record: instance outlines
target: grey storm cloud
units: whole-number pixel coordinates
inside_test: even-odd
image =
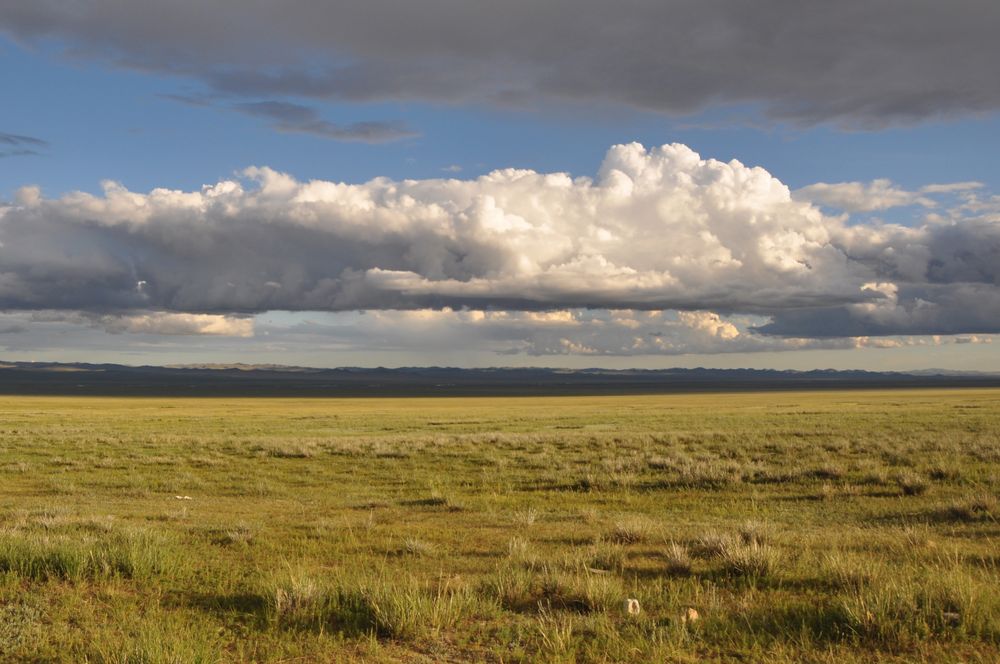
[[[306,134],[339,141],[374,143],[384,143],[419,136],[417,132],[400,122],[368,121],[340,124],[323,119],[315,109],[297,103],[275,100],[266,100],[249,102],[227,103],[218,95],[159,94],[159,97],[194,107],[226,109],[268,121],[273,129],[280,132]]]
[[[416,100],[524,105],[549,102],[607,103],[673,114],[693,112],[715,103],[758,105],[772,118],[806,124],[827,122],[860,127],[919,121],[934,117],[992,111],[1000,107],[1000,88],[994,66],[1000,58],[1000,4],[987,0],[841,0],[834,2],[699,0],[574,0],[479,2],[452,0],[367,0],[363,2],[293,0],[277,3],[248,3],[241,0],[177,0],[152,4],[112,0],[8,0],[0,6],[0,28],[15,39],[30,41],[54,37],[66,41],[74,53],[109,59],[115,63],[197,78],[217,91],[260,97],[294,95],[358,101]]]
[[[474,179],[376,180],[357,185],[318,180],[303,182],[266,168],[248,168],[241,177],[190,191],[160,189],[138,194],[108,181],[101,196],[78,192],[50,199],[33,187],[19,190],[13,203],[0,205],[0,309],[85,311],[94,313],[165,312],[238,316],[271,310],[323,311],[455,309],[550,311],[576,308],[703,311],[766,317],[758,331],[788,338],[997,332],[1000,316],[1000,214],[981,209],[972,217],[929,216],[917,225],[851,224],[845,216],[828,216],[759,167],[705,159],[679,143],[650,149],[631,143],[610,148],[596,178],[513,169],[498,170]],[[210,319],[184,319],[183,326],[209,325]]]
[[[330,122],[321,118],[315,110],[305,106],[288,102],[271,100],[233,104],[232,109],[253,116],[271,120],[273,129],[286,133],[303,133],[335,140],[377,143],[393,141],[419,135],[404,125],[392,122],[366,121],[343,125]]]

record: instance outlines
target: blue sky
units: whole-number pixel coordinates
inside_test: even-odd
[[[38,137],[52,144],[39,157],[0,160],[0,176],[5,198],[22,184],[37,184],[53,195],[72,190],[99,191],[99,180],[112,179],[140,192],[159,186],[190,189],[227,177],[250,165],[267,165],[302,179],[318,178],[357,183],[380,176],[398,179],[441,177],[451,165],[461,166],[463,177],[509,166],[592,176],[609,145],[637,141],[649,146],[680,141],[707,157],[762,166],[794,189],[819,181],[833,182],[887,178],[911,189],[932,182],[977,180],[996,190],[999,176],[996,154],[1000,144],[1000,117],[988,114],[872,131],[839,129],[830,126],[804,127],[761,120],[752,108],[711,109],[682,118],[613,108],[592,112],[576,108],[500,110],[480,106],[409,104],[315,104],[327,118],[349,122],[358,117],[405,121],[422,135],[382,145],[345,142],[273,131],[261,120],[218,108],[188,106],[165,96],[190,94],[199,87],[184,79],[71,58],[58,43],[24,48],[4,38],[0,43],[3,77],[8,91],[4,104],[4,131]]]
[[[1000,328],[996,259],[1000,258],[998,151],[1000,94],[991,72],[977,68],[992,46],[976,39],[977,4],[960,2],[938,30],[930,3],[873,43],[862,28],[827,49],[790,39],[786,54],[748,48],[771,29],[753,27],[722,2],[711,15],[680,1],[676,8],[694,28],[744,21],[718,45],[687,44],[695,56],[601,44],[603,25],[580,17],[564,29],[571,58],[519,27],[511,43],[444,38],[415,18],[414,34],[401,36],[381,24],[379,13],[403,7],[386,0],[371,10],[341,7],[353,29],[317,36],[309,23],[331,19],[322,3],[300,2],[302,19],[247,14],[246,25],[220,37],[229,2],[173,4],[162,28],[139,13],[114,13],[110,2],[87,0],[72,14],[19,1],[0,11],[0,67],[6,91],[0,117],[0,270],[10,278],[0,290],[6,358],[137,362],[261,361],[319,365],[389,365],[730,366],[1000,369],[992,335]],[[203,211],[204,243],[188,228],[190,209],[181,199],[114,202],[105,180],[144,196],[159,188],[189,192],[230,180],[244,188],[224,212]],[[907,50],[913,36],[937,29],[941,43],[928,47],[968,57],[951,73]],[[511,174],[485,183],[479,177],[508,167],[591,179],[574,185],[571,199],[540,175],[529,190]],[[752,170],[725,164],[733,159],[764,170],[793,197],[747,185],[721,193],[712,182],[753,179]],[[586,203],[612,191],[611,170],[632,180],[641,221],[616,202]],[[356,190],[322,193],[322,210],[301,208],[310,180],[357,185]],[[302,214],[318,215],[319,240],[299,238]],[[788,30],[815,30],[808,16],[774,16]],[[795,52],[832,63],[821,74],[797,65]],[[478,202],[486,199],[508,219],[490,227]],[[356,219],[341,206],[361,196],[374,208]],[[170,33],[172,19],[202,22],[195,34]],[[253,165],[289,175],[291,184],[244,171]],[[583,237],[598,232],[614,238],[609,254]],[[645,28],[627,20],[618,27],[642,43]],[[636,1],[620,9],[638,15],[659,9]],[[657,151],[676,142],[701,155],[697,164],[683,151]],[[614,153],[612,145],[642,143],[642,152]],[[535,319],[533,312],[563,312],[565,320]],[[852,13],[826,8],[834,25]],[[479,310],[508,318],[462,319]],[[263,207],[256,190],[282,198]],[[539,250],[546,243],[567,247],[561,254]],[[725,63],[735,54],[749,59],[738,68]],[[426,182],[454,178],[447,191]],[[264,33],[275,48],[253,48]],[[442,7],[429,2],[428,26]],[[780,3],[763,3],[761,11],[781,12]],[[378,229],[392,217],[396,236]],[[416,180],[408,189],[383,183]],[[400,204],[415,212],[400,222]],[[188,282],[168,270],[198,275]],[[229,246],[244,252],[229,263]]]

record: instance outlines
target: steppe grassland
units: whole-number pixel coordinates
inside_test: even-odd
[[[284,399],[0,398],[0,661],[118,662],[487,661],[931,661],[995,662],[1000,658],[1000,390],[913,390],[590,397],[387,399]],[[623,603],[636,598],[642,610],[630,616]]]

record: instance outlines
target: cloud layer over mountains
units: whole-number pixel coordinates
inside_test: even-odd
[[[703,311],[764,317],[760,332],[789,337],[1000,333],[1000,220],[993,203],[970,193],[959,212],[936,211],[915,225],[851,223],[847,216],[830,216],[796,196],[763,169],[705,159],[680,144],[649,149],[633,144],[611,147],[595,179],[508,169],[474,179],[376,180],[356,185],[322,181],[301,182],[266,168],[249,168],[242,177],[191,192],[157,189],[142,195],[107,182],[102,197],[78,192],[48,200],[35,188],[20,189],[14,202],[0,205],[0,309],[81,311],[96,315],[154,311],[190,314],[249,314],[271,310],[332,311],[443,308],[490,310],[553,311],[575,308]],[[956,189],[937,185],[922,197]],[[182,326],[201,325],[210,319],[185,319]]]
[[[196,79],[209,91],[244,97],[301,96],[346,101],[422,100],[437,103],[481,103],[525,106],[549,102],[603,103],[669,113],[687,113],[719,103],[759,105],[769,117],[807,124],[826,122],[857,126],[881,126],[999,109],[1000,97],[994,64],[1000,59],[1000,4],[986,0],[840,0],[833,2],[698,0],[572,0],[481,2],[458,0],[368,0],[361,2],[294,0],[272,3],[237,0],[175,0],[151,4],[117,0],[6,0],[0,7],[0,30],[26,43],[55,39],[69,45],[72,53]]]

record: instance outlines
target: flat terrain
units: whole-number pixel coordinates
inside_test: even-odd
[[[633,661],[997,662],[1000,658],[1000,389],[760,393],[601,397],[384,399],[237,399],[0,397],[0,662]],[[627,598],[638,599],[638,615],[624,611]]]

